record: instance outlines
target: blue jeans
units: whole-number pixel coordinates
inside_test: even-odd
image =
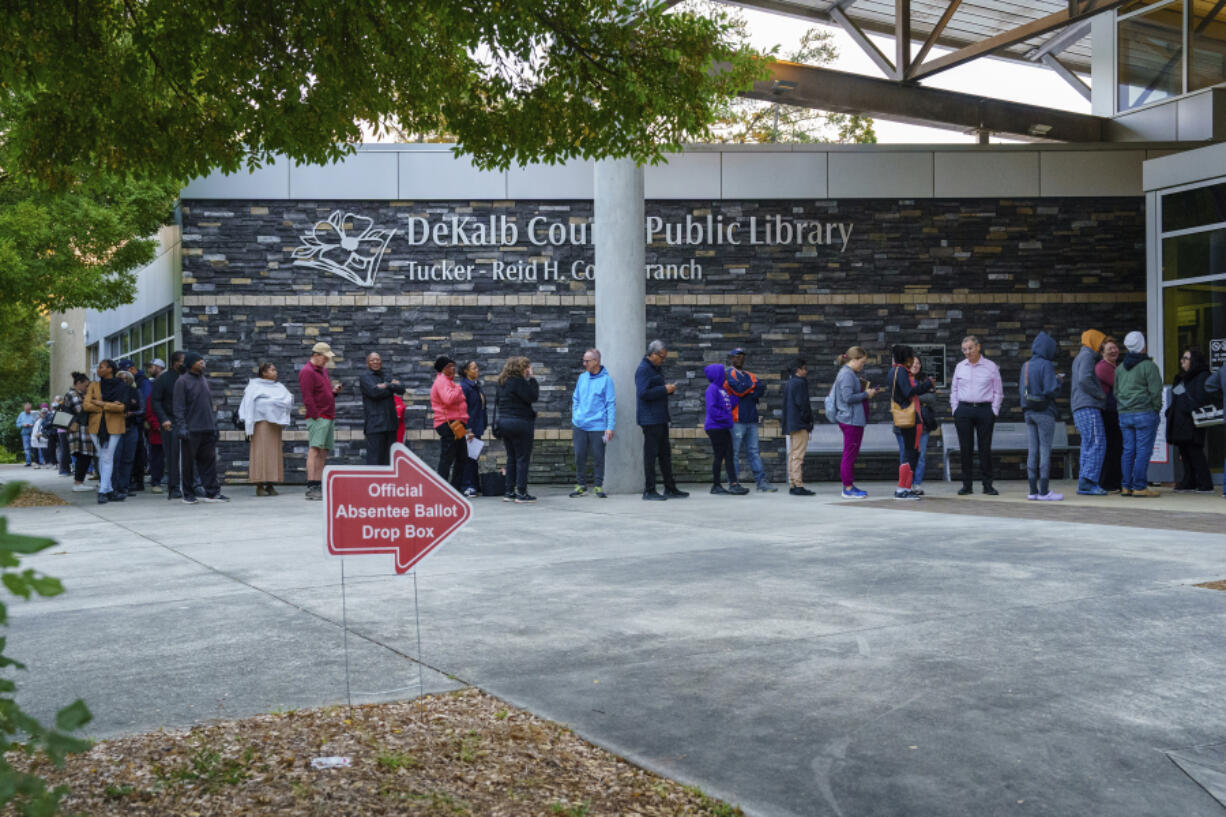
[[[1023,414],[1028,435],[1027,471],[1031,494],[1046,495],[1049,491],[1049,482],[1051,455],[1055,424],[1055,418],[1048,412],[1027,411]],[[1098,411],[1091,408],[1084,411]]]
[[[1080,457],[1080,478],[1095,485],[1099,483],[1106,451],[1106,433],[1101,410],[1096,408],[1081,408],[1073,413],[1074,421],[1081,438]]]
[[[116,435],[110,435],[104,446],[99,440],[98,435],[91,435],[95,446],[97,469],[100,477],[98,485],[98,494],[109,494],[112,490],[112,476],[115,457],[122,438]]]
[[[756,484],[761,485],[767,482],[763,464],[760,456],[759,445],[759,428],[757,423],[750,424],[737,422],[732,426],[732,455],[734,466],[739,457],[743,440],[747,451],[747,458]]]
[[[913,475],[912,487],[918,487],[923,485],[926,463],[926,450],[930,432],[928,428],[924,427],[921,433],[919,444],[918,460]],[[895,427],[894,432],[899,449],[899,461],[900,465],[908,462],[907,454],[908,448],[900,431]]]
[[[1147,486],[1147,474],[1159,420],[1158,412],[1133,412],[1120,414],[1120,424],[1123,437],[1123,453],[1121,461],[1122,479],[1122,487],[1136,491],[1145,490]]]
[[[29,428],[22,428],[20,432],[26,465],[30,465],[32,461],[32,430]]]
[[[133,466],[140,437],[140,429],[135,426],[126,429],[125,433],[119,437],[119,445],[114,456],[112,484],[112,490],[116,493],[121,493],[125,494],[129,492]]]

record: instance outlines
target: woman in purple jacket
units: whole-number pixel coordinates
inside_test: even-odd
[[[705,430],[712,443],[714,453],[712,494],[729,494],[742,495],[750,493],[737,482],[735,460],[732,447],[732,429],[736,420],[738,398],[725,390],[723,386],[726,378],[725,366],[717,363],[706,366],[704,371],[709,382],[705,395],[706,411]],[[721,462],[725,463],[729,484],[728,490],[722,486],[720,475]]]

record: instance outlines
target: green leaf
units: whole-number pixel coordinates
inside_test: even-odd
[[[62,731],[69,732],[77,730],[92,719],[92,715],[84,702],[79,699],[58,711],[56,715],[56,728]]]
[[[28,583],[37,594],[44,597],[51,597],[63,593],[64,589],[62,582],[57,578],[41,575],[33,575],[28,578]]]
[[[6,573],[0,575],[0,579],[8,590],[14,595],[28,599],[30,595],[30,590],[25,579],[20,574],[10,573]]]

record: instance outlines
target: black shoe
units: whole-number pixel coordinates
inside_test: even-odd
[[[731,493],[720,484],[714,484],[710,490],[710,494],[728,494]]]
[[[998,496],[999,492],[995,488],[991,486],[985,486],[982,491],[985,495],[994,496]]]
[[[146,488],[141,484],[133,484],[129,489],[128,493],[139,492],[143,492]]]
[[[745,495],[751,492],[739,484],[729,485],[728,493],[735,495]]]
[[[121,502],[127,499],[127,494],[119,492],[113,492],[109,494],[109,501],[116,502]]]
[[[968,486],[964,486],[958,490],[957,494],[960,496],[964,496],[973,494],[973,489]]]
[[[917,495],[918,496],[924,496],[924,491],[921,489],[912,488],[911,490],[913,494]]]
[[[504,494],[503,501],[506,502],[513,502],[515,498],[515,494],[513,493],[508,493]]]
[[[668,498],[686,498],[691,495],[687,492],[677,489],[673,489],[671,490],[666,490],[664,495]]]
[[[219,493],[214,496],[206,496],[200,499],[204,502],[209,503],[225,503],[231,500],[223,494]]]
[[[107,504],[108,500],[107,494],[103,493],[97,493],[97,504]]]
[[[518,504],[534,503],[538,500],[533,495],[526,493],[517,493],[514,498],[514,502]]]
[[[654,491],[645,491],[642,495],[642,500],[653,501],[665,501],[668,497]]]
[[[187,504],[197,504],[198,500],[194,493],[186,493],[181,497],[182,501]]]
[[[167,497],[168,500],[181,499],[183,496],[182,492],[178,488],[172,489],[168,492]]]
[[[789,489],[789,494],[796,496],[814,496],[815,492],[802,486],[795,486]]]

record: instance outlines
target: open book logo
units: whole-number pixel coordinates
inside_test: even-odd
[[[374,229],[372,219],[336,209],[328,218],[313,225],[310,232],[301,236],[303,243],[293,251],[294,265],[313,268],[336,275],[364,287],[373,287],[378,268],[387,246],[396,230]]]

